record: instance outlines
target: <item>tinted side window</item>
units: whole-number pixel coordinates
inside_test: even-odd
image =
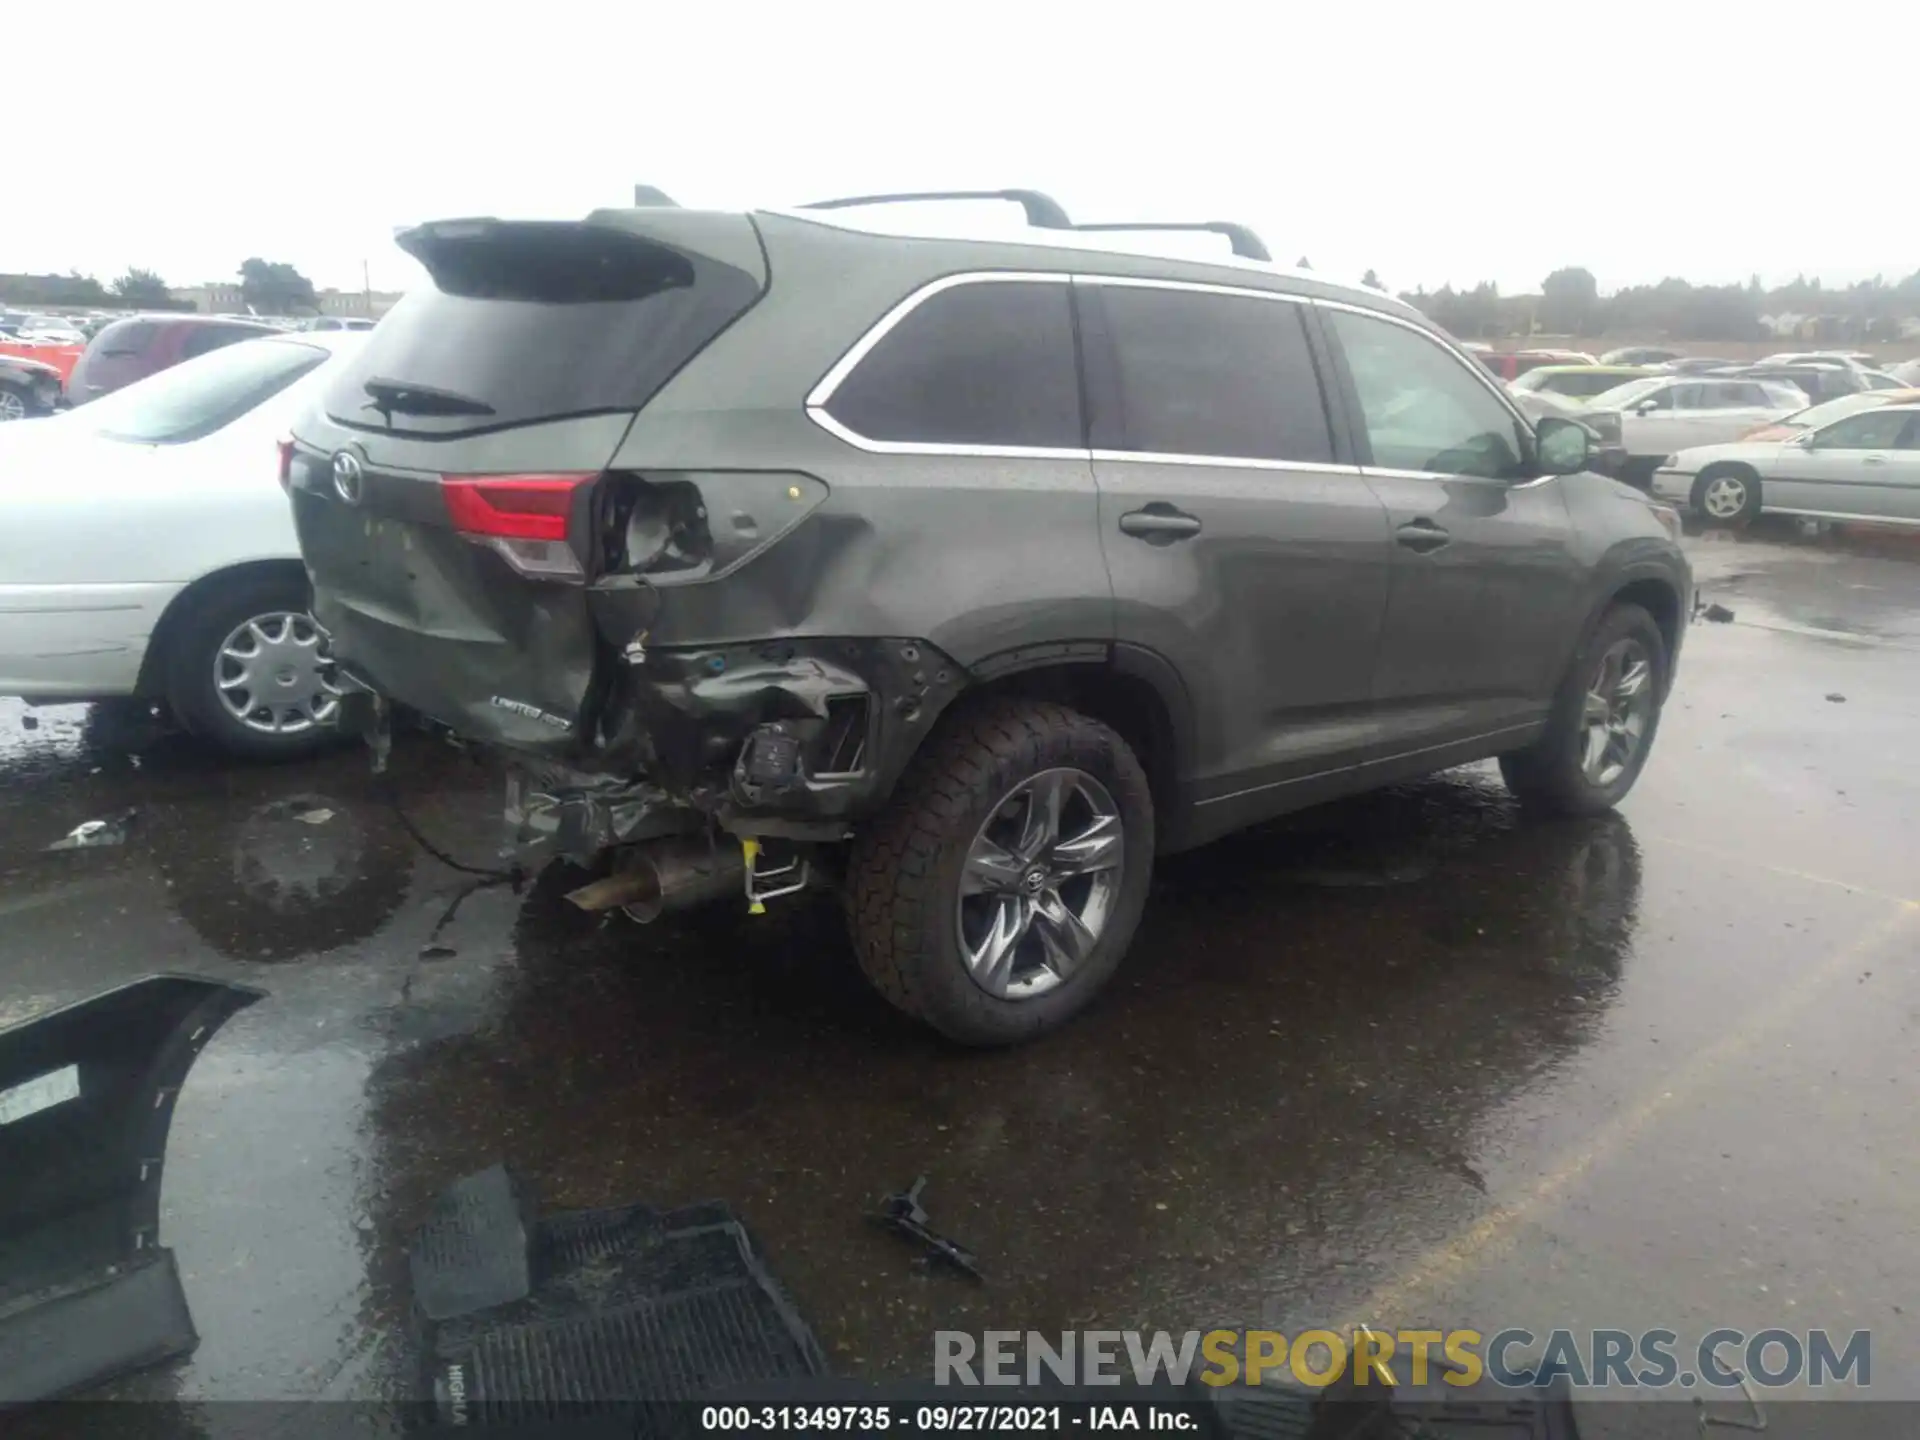
[[[1630,376],[1600,374],[1588,377],[1592,387],[1585,392],[1588,396],[1596,396],[1631,380]]]
[[[107,438],[142,444],[178,444],[200,439],[231,423],[327,360],[328,351],[309,345],[271,339],[231,347],[175,365],[140,384],[116,391],[75,411],[75,420]]]
[[[1326,463],[1333,455],[1323,396],[1305,333],[1304,304],[1170,289],[1105,285],[1100,292],[1114,351],[1121,413],[1118,435],[1096,435],[1096,447],[1152,453]]]
[[[155,323],[146,321],[132,321],[110,325],[96,338],[103,354],[114,355],[119,354],[136,355],[144,352],[157,333],[158,327]]]
[[[1814,441],[1816,447],[1822,449],[1880,450],[1895,448],[1910,418],[1904,411],[1880,410],[1846,418],[1820,431]]]
[[[257,338],[263,333],[246,327],[222,325],[194,326],[182,345],[182,358],[189,358],[204,354],[244,339]]]
[[[1342,347],[1360,404],[1373,466],[1428,473],[1510,478],[1522,473],[1522,423],[1462,362],[1436,342],[1407,327],[1331,307],[1324,312]]]
[[[1576,373],[1561,377],[1563,382],[1558,388],[1564,393],[1583,398],[1591,398],[1615,387],[1629,377],[1603,373]]]
[[[1062,282],[984,282],[959,284],[928,297],[885,334],[834,391],[825,408],[838,422],[865,438],[884,442],[993,447],[1078,448],[1085,447],[1069,284]]]

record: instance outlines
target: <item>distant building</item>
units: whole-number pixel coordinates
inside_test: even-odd
[[[356,318],[380,319],[402,298],[399,292],[370,292],[327,289],[316,292],[320,314]]]
[[[324,289],[316,292],[319,314],[344,317],[379,319],[402,297],[396,292],[371,292]],[[202,314],[247,314],[248,310],[239,282],[217,282],[171,289],[169,293],[177,301],[190,304]]]
[[[199,312],[205,314],[248,314],[238,282],[218,282],[186,287],[170,287],[168,294],[174,301],[190,305]]]

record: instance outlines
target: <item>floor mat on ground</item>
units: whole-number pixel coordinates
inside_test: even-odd
[[[720,1203],[662,1211],[640,1205],[535,1218],[523,1192],[500,1166],[452,1186],[418,1234],[410,1256],[426,1384],[441,1424],[512,1423],[641,1402],[718,1396],[743,1386],[821,1376],[827,1368],[817,1341],[764,1263],[745,1227]]]

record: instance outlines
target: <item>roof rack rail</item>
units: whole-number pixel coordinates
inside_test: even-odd
[[[801,209],[839,209],[871,205],[933,201],[978,200],[1004,200],[1022,205],[1028,223],[1036,228],[1075,229],[1061,204],[1042,192],[1024,189],[999,190],[945,191],[881,194],[836,198],[803,205]]]
[[[1122,222],[1084,223],[1073,226],[1075,230],[1093,232],[1158,231],[1179,232],[1208,232],[1222,235],[1229,240],[1233,253],[1244,258],[1268,262],[1272,261],[1271,253],[1257,234],[1247,226],[1228,221],[1178,223],[1144,222],[1131,223]]]

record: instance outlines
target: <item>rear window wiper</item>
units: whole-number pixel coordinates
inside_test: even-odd
[[[490,416],[496,413],[493,407],[478,399],[441,388],[377,377],[365,380],[362,388],[371,398],[366,407],[380,411],[391,427],[391,415],[395,413],[424,416]]]

